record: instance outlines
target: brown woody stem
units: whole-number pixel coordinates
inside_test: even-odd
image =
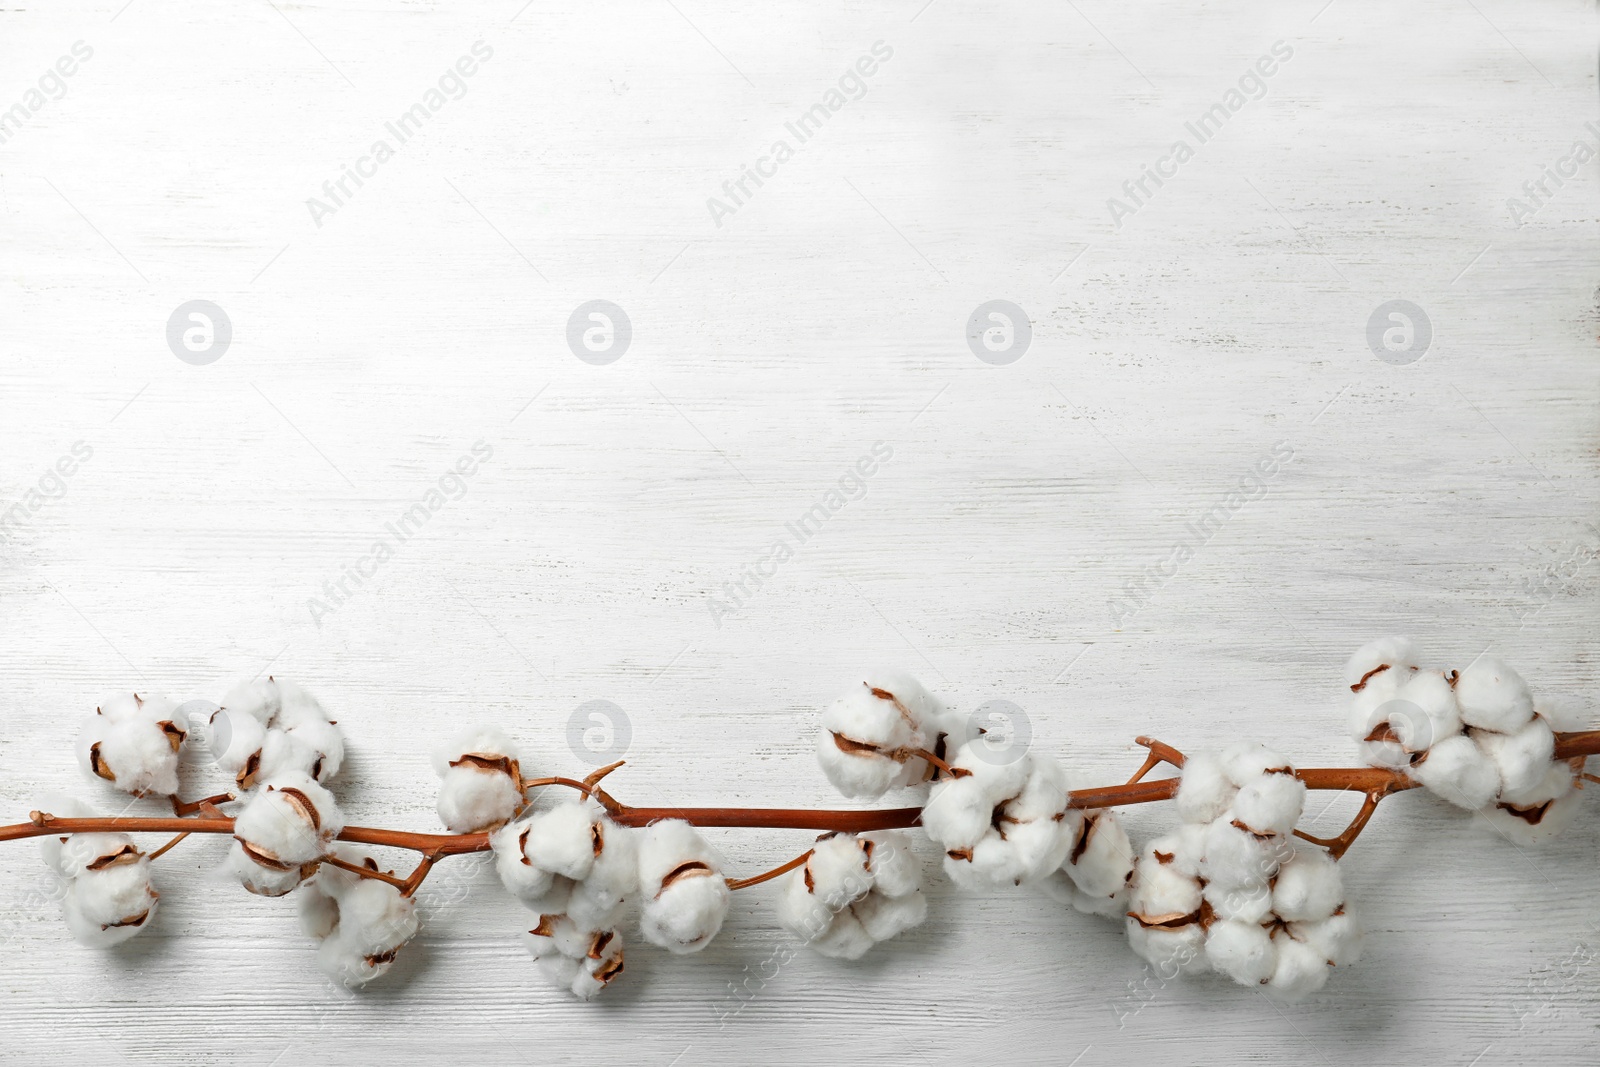
[[[418,865],[404,883],[401,889],[401,894],[404,898],[413,896],[422,883],[441,854],[437,853],[429,853],[424,855]]]
[[[598,788],[573,779],[556,777],[528,781],[526,787],[560,785],[577,790],[601,802],[617,823],[638,828],[660,820],[681,819],[702,827],[779,828],[847,832],[908,828],[919,824],[921,807],[863,810],[715,808],[651,808],[625,806]],[[201,817],[145,818],[60,818],[41,812],[31,812],[29,822],[0,827],[0,842],[56,834],[102,832],[190,834],[233,834],[234,819],[221,815],[214,803],[227,798],[215,797],[193,803]],[[1336,838],[1318,839],[1299,834],[1342,854],[1365,826],[1378,802],[1390,794],[1418,787],[1418,783],[1402,771],[1370,768],[1306,768],[1294,773],[1311,790],[1361,791],[1368,797],[1356,819]],[[488,851],[488,834],[433,834],[348,825],[338,839],[360,844],[395,847],[423,853],[423,861],[407,880],[377,874],[366,868],[354,871],[366,877],[379,877],[413,893],[434,863],[448,856]],[[1174,798],[1180,781],[1175,777],[1146,781],[1140,775],[1132,782],[1072,791],[1069,803],[1073,809],[1092,810],[1162,801]],[[1600,754],[1600,730],[1557,733],[1554,758],[1566,760]],[[1182,754],[1161,743],[1141,737],[1154,760],[1181,766]],[[790,865],[758,878],[773,877],[804,862],[804,856]],[[335,866],[354,867],[329,859]],[[758,884],[747,878],[741,885]]]

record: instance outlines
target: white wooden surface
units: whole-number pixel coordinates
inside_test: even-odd
[[[341,796],[354,822],[432,829],[431,741],[472,719],[503,723],[549,772],[585,770],[564,741],[570,711],[596,698],[626,710],[633,741],[615,790],[634,803],[836,804],[809,751],[816,712],[864,662],[905,665],[962,708],[1003,696],[1029,711],[1035,738],[1091,783],[1127,776],[1140,732],[1193,748],[1248,734],[1276,740],[1305,765],[1347,763],[1336,670],[1353,645],[1379,632],[1412,631],[1443,661],[1494,647],[1543,687],[1593,708],[1596,573],[1595,161],[1518,228],[1506,206],[1596,118],[1594,13],[1579,0],[1005,5],[993,2],[490,4],[14,3],[0,15],[0,107],[16,103],[80,39],[94,54],[1,148],[0,508],[12,506],[80,439],[94,454],[0,551],[0,796],[8,822],[76,775],[69,736],[100,695],[131,685],[201,699],[267,668],[322,693],[353,742]],[[1600,987],[1599,809],[1554,849],[1522,854],[1422,795],[1388,803],[1346,866],[1371,932],[1364,961],[1294,1008],[1216,981],[1150,986],[1116,929],[1027,896],[975,900],[938,886],[927,926],[853,966],[785,952],[765,889],[740,894],[726,932],[702,956],[673,960],[633,939],[623,982],[587,1006],[546,988],[515,939],[528,920],[483,870],[458,863],[435,876],[425,932],[388,980],[353,998],[332,993],[285,903],[253,899],[214,875],[220,842],[188,842],[163,863],[160,925],[126,951],[99,957],[68,941],[32,845],[6,846],[0,865],[0,1059],[22,1063],[574,1062],[1591,1063]],[[707,603],[878,440],[894,459],[741,609],[714,626]],[[479,439],[494,458],[347,603],[316,626],[306,604]],[[319,229],[305,206],[479,39],[494,53],[431,122]],[[720,228],[705,205],[880,40],[894,53],[817,135]],[[1294,56],[1118,230],[1105,205],[1280,40]],[[1281,441],[1295,458],[1118,629],[1106,604]],[[1033,321],[1032,348],[1009,367],[979,362],[962,335],[971,309],[992,298],[1020,304]],[[592,367],[565,348],[567,315],[596,297],[626,308],[635,338],[618,363]],[[163,339],[171,310],[200,297],[228,311],[233,347],[209,367],[179,362]],[[1397,297],[1423,306],[1435,336],[1420,362],[1391,366],[1367,348],[1368,315]],[[718,832],[730,869],[752,872],[804,848],[804,832]],[[1152,833],[1172,816],[1150,809],[1130,821]]]

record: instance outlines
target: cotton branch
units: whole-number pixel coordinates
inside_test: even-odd
[[[559,786],[574,789],[602,804],[615,823],[638,828],[660,820],[679,819],[701,827],[792,829],[856,833],[918,826],[922,812],[920,807],[857,810],[809,809],[636,807],[623,804],[598,787],[599,780],[617,767],[603,768],[584,781],[561,777],[528,780],[524,787]],[[0,827],[0,842],[41,836],[101,832],[232,835],[235,823],[215,806],[234,798],[225,794],[193,802],[173,801],[175,810],[201,813],[182,817],[60,818],[45,812],[31,812],[29,822]],[[1311,790],[1358,791],[1367,797],[1361,810],[1346,830],[1336,837],[1322,840],[1297,831],[1298,836],[1327,848],[1337,857],[1350,847],[1384,796],[1418,787],[1418,783],[1401,770],[1366,768],[1307,768],[1293,772]],[[488,833],[435,834],[348,825],[337,839],[360,844],[394,847],[421,853],[423,859],[405,880],[362,868],[353,873],[392,882],[410,896],[437,861],[451,856],[489,851]],[[1143,779],[1160,762],[1182,767],[1184,754],[1154,739],[1141,737],[1137,742],[1150,751],[1145,763],[1129,782],[1071,791],[1069,805],[1078,810],[1093,810],[1171,800],[1176,794],[1180,778]],[[1555,758],[1574,759],[1600,754],[1600,729],[1556,734]],[[753,885],[799,866],[807,857],[802,856],[775,870],[734,884]],[[330,859],[335,866],[354,866]]]

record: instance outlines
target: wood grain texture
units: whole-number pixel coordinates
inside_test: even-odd
[[[910,668],[959,708],[1011,699],[1084,784],[1117,781],[1138,764],[1140,732],[1188,749],[1248,734],[1274,739],[1304,766],[1348,763],[1336,670],[1359,641],[1409,631],[1441,662],[1495,648],[1545,690],[1594,711],[1597,568],[1595,161],[1518,228],[1505,203],[1564,155],[1596,114],[1594,13],[1578,0],[1007,5],[988,0],[759,6],[748,2],[206,5],[114,0],[0,11],[0,109],[21,100],[79,39],[94,55],[1,146],[0,508],[24,497],[79,440],[94,454],[0,549],[0,799],[9,821],[76,776],[69,744],[78,716],[111,690],[136,686],[201,699],[268,668],[319,692],[352,740],[340,797],[352,822],[434,829],[429,744],[471,720],[503,724],[526,748],[531,773],[587,772],[565,741],[568,716],[586,700],[614,701],[631,723],[630,764],[607,784],[636,804],[836,805],[810,751],[817,712],[864,663]],[[1423,794],[1389,800],[1345,865],[1370,932],[1364,961],[1293,1008],[1215,981],[1153,985],[1115,928],[1023,894],[976,899],[936,882],[928,925],[852,966],[798,954],[772,918],[770,886],[739,894],[726,932],[700,957],[672,960],[631,938],[624,981],[586,1006],[546,987],[515,938],[529,918],[473,860],[443,864],[425,892],[426,930],[386,981],[356,997],[331,990],[287,907],[223,884],[220,842],[188,841],[163,861],[160,924],[122,953],[97,956],[69,942],[33,847],[9,845],[0,861],[0,1058],[20,1063],[251,1064],[467,1061],[597,1063],[1558,1063],[1591,1062],[1600,989],[1599,810],[1552,849],[1522,853]],[[320,228],[305,205],[481,39],[494,56]],[[339,610],[315,624],[306,606],[481,439],[494,457]],[[880,440],[894,457],[736,612],[715,623],[707,604]],[[719,228],[705,206],[881,40],[893,58]],[[1281,441],[1294,459],[1119,627],[1107,605]],[[1106,206],[1280,40],[1294,55],[1118,229]],[[235,340],[212,366],[180,363],[163,337],[172,309],[201,297],[228,311]],[[566,349],[567,316],[596,297],[625,307],[635,336],[621,361],[592,367]],[[966,317],[992,298],[1025,308],[1034,337],[1020,362],[990,367],[967,350]],[[1367,318],[1391,298],[1423,306],[1434,331],[1424,359],[1397,367],[1368,350]],[[754,873],[805,848],[805,832],[714,832],[732,873]],[[1173,817],[1152,809],[1128,817],[1146,835]]]

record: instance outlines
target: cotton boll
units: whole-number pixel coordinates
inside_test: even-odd
[[[1405,751],[1413,753],[1427,750],[1432,745],[1461,732],[1462,726],[1454,689],[1444,675],[1437,671],[1419,671],[1398,690],[1395,698],[1402,706],[1390,712],[1388,720],[1392,733]]]
[[[1460,673],[1455,689],[1462,720],[1466,725],[1503,733],[1514,732],[1530,720],[1533,713],[1532,697],[1526,683],[1516,671],[1495,657],[1485,655],[1480,657]]]
[[[638,832],[619,825],[602,816],[595,821],[599,847],[588,875],[572,887],[565,909],[576,924],[587,929],[612,929],[620,922],[625,901],[638,893]]]
[[[90,816],[91,811],[86,804],[74,797],[58,792],[50,792],[42,798],[36,810],[62,818],[81,818]],[[46,865],[64,876],[71,877],[71,873],[62,867],[62,847],[70,841],[102,835],[81,835],[40,837],[40,851]],[[131,844],[131,840],[120,834],[104,836],[117,838],[119,843]]]
[[[1373,640],[1362,646],[1348,660],[1344,670],[1344,684],[1353,688],[1374,677],[1388,668],[1408,667],[1415,669],[1418,664],[1418,658],[1414,644],[1409,637],[1391,636]]]
[[[144,710],[145,698],[136,693],[119,693],[101,702],[96,709],[96,715],[102,718],[108,726],[147,717]]]
[[[551,982],[583,1000],[589,1000],[621,973],[624,967],[623,939],[616,929],[585,929],[576,924],[567,915],[540,915],[539,924],[524,937],[525,943]]]
[[[286,680],[272,679],[279,693],[279,704],[274,724],[286,730],[295,730],[305,725],[329,722],[328,718],[320,702],[311,694],[296,683]]]
[[[644,901],[641,917],[641,929],[647,940],[675,954],[685,954],[702,950],[720,930],[729,908],[729,893],[726,881],[720,873],[693,870],[668,882],[657,895]]]
[[[940,701],[925,688],[915,677],[904,671],[882,667],[871,669],[864,674],[863,681],[866,688],[889,694],[903,707],[921,732],[925,733],[944,716],[945,710]]]
[[[1140,917],[1146,925],[1171,924],[1191,915],[1198,919],[1202,897],[1202,887],[1197,879],[1181,874],[1169,865],[1140,863],[1136,867],[1128,904],[1129,911]]]
[[[794,871],[783,878],[777,902],[777,916],[780,924],[790,933],[807,943],[825,933],[834,921],[836,912],[806,886],[803,871]]]
[[[441,782],[437,808],[442,823],[453,833],[475,833],[502,825],[513,817],[524,801],[518,778],[504,769],[465,760],[458,765],[447,768]]]
[[[70,834],[64,841],[57,837],[45,839],[46,844],[55,844],[53,865],[64,878],[75,878],[91,870],[136,859],[141,854],[129,836],[119,833]]]
[[[808,891],[830,909],[837,910],[866,894],[874,882],[868,868],[869,857],[857,838],[850,834],[830,834],[817,839],[801,872]]]
[[[1117,894],[1127,885],[1134,868],[1133,848],[1126,832],[1114,812],[1103,810],[1079,819],[1067,859],[1061,868],[1081,891],[1091,897],[1108,898]]]
[[[318,769],[321,754],[308,744],[281,729],[271,728],[266,731],[258,756],[248,758],[235,779],[241,789],[252,789],[263,781],[289,773],[313,777],[313,772]]]
[[[414,937],[420,926],[413,899],[401,895],[397,887],[379,880],[359,878],[356,884],[341,892],[338,898],[338,925],[324,943],[337,942],[340,950],[319,954],[319,959],[332,977],[351,986],[362,985],[380,976],[392,965],[400,949]]]
[[[324,865],[308,882],[299,898],[302,929],[323,941],[318,952],[318,965],[331,977],[348,986],[363,986],[389,969],[399,951],[420,929],[413,899],[402,896],[398,888],[388,882],[367,878],[344,869]],[[378,866],[366,852],[349,846],[335,845],[335,852],[342,861],[376,871]]]
[[[1272,911],[1286,921],[1320,921],[1332,916],[1345,897],[1338,863],[1323,849],[1307,849],[1297,852],[1279,869],[1272,893]]]
[[[1232,810],[1234,818],[1255,834],[1289,834],[1302,814],[1306,790],[1304,783],[1288,774],[1264,774],[1241,788],[1233,800]]]
[[[254,776],[259,773],[261,751],[266,739],[267,728],[249,712],[221,706],[209,719],[205,733],[204,743],[219,770],[240,782],[243,789],[254,785]],[[247,776],[251,780],[248,786],[241,783]]]
[[[874,891],[851,906],[851,911],[869,937],[875,942],[887,940],[919,925],[927,918],[927,901],[925,895],[918,889],[898,896],[890,896]]]
[[[1328,979],[1329,968],[1326,959],[1317,948],[1295,939],[1285,932],[1272,939],[1277,950],[1275,966],[1267,988],[1282,1000],[1298,1000],[1321,989]]]
[[[1500,837],[1520,846],[1538,845],[1550,840],[1572,824],[1581,806],[1584,794],[1576,788],[1573,771],[1566,762],[1550,764],[1543,779],[1532,788],[1517,794],[1515,799],[1502,795],[1500,802],[1483,809],[1483,814]]]
[[[605,944],[583,958],[569,985],[570,992],[581,1000],[587,1001],[592,999],[623,971],[624,966],[622,937],[619,932],[607,930]]]
[[[157,894],[150,890],[146,879],[145,886],[148,893],[142,911],[108,922],[103,920],[103,915],[116,913],[122,909],[107,907],[106,893],[99,887],[76,880],[69,885],[62,902],[65,921],[72,936],[81,943],[93,948],[110,948],[127,941],[149,927],[157,909]],[[141,904],[134,893],[133,907]]]
[[[335,897],[324,891],[318,883],[320,876],[332,868],[322,868],[318,876],[307,883],[304,890],[296,895],[298,906],[298,916],[302,931],[309,936],[319,940],[327,938],[337,926],[339,919],[339,908]]]
[[[1258,742],[1238,742],[1225,747],[1219,756],[1225,773],[1233,785],[1241,788],[1250,785],[1263,775],[1292,773],[1292,765],[1289,760],[1277,752]]]
[[[842,734],[831,732],[825,728],[819,739],[817,751],[818,759],[830,783],[844,796],[852,799],[869,800],[877,799],[893,788],[907,784],[908,774],[906,766],[893,758],[869,746],[857,745]]]
[[[652,823],[639,842],[639,869],[642,904],[641,927],[646,939],[678,955],[703,950],[721,928],[730,904],[728,885],[711,851],[692,825],[679,819]]]
[[[1263,838],[1234,826],[1230,822],[1219,819],[1206,828],[1204,859],[1201,864],[1201,874],[1210,881],[1225,886],[1244,886],[1266,881],[1276,874],[1280,865],[1292,852],[1291,846],[1281,837]]]
[[[212,748],[225,768],[235,775],[240,788],[251,789],[258,781],[289,771],[303,772],[323,784],[337,775],[343,760],[343,736],[314,697],[295,683],[270,678],[237,686],[225,696],[219,712],[214,715]],[[218,721],[226,722],[229,736],[224,740],[215,726]],[[261,728],[259,732],[246,723],[247,718]]]
[[[1351,735],[1358,739],[1363,738],[1385,719],[1384,708],[1396,698],[1401,688],[1412,676],[1409,670],[1404,672],[1388,671],[1375,675],[1358,691],[1348,698],[1348,722]]]
[[[549,890],[553,877],[551,872],[535,864],[525,851],[529,833],[528,821],[524,819],[507,825],[491,833],[488,839],[495,859],[497,873],[507,890],[520,898],[540,897]]]
[[[850,959],[860,958],[876,941],[884,940],[922,922],[926,914],[926,902],[919,889],[920,867],[904,834],[882,830],[869,835],[826,834],[819,838],[805,866],[789,875],[783,883],[778,904],[779,923],[822,955]]]
[[[1179,817],[1186,823],[1207,823],[1221,815],[1231,802],[1237,788],[1228,777],[1220,754],[1203,750],[1188,757],[1182,768],[1179,788],[1175,800]]]
[[[822,932],[807,942],[809,947],[823,956],[851,960],[859,959],[873,946],[874,940],[849,907],[834,914],[832,920]]]
[[[267,679],[247,681],[236,686],[225,695],[220,705],[223,709],[242,714],[254,719],[264,728],[268,727],[281,708],[281,699],[278,686],[271,677]]]
[[[975,775],[965,777],[943,778],[933,784],[928,802],[924,807],[920,820],[930,839],[948,849],[969,849],[976,845],[991,828],[994,804],[992,793],[985,780]]]
[[[912,773],[902,749],[924,747],[926,739],[908,706],[891,691],[865,683],[852,688],[823,712],[818,748],[819,760],[831,782],[847,796],[859,799],[875,799],[892,787],[908,783]]]
[[[921,864],[913,850],[909,836],[899,831],[887,830],[864,833],[858,836],[868,854],[868,870],[872,877],[874,891],[889,897],[901,897],[918,891],[922,883]]]
[[[1554,735],[1547,723],[1536,717],[1513,733],[1504,734],[1481,730],[1475,731],[1473,736],[1479,747],[1494,764],[1500,776],[1502,794],[1518,794],[1537,786],[1542,780],[1553,759]]]
[[[281,896],[293,890],[315,871],[317,864],[311,863],[295,866],[264,866],[236,840],[231,846],[225,862],[225,868],[250,892],[257,895],[271,897]]]
[[[1204,900],[1210,905],[1213,915],[1219,919],[1255,924],[1263,923],[1271,916],[1273,894],[1271,883],[1266,880],[1242,884],[1207,883],[1204,889]]]
[[[283,773],[268,781],[248,802],[235,820],[234,835],[257,865],[282,870],[321,859],[332,841],[343,828],[342,817],[331,794],[305,774]]]
[[[1589,714],[1584,706],[1575,700],[1560,696],[1542,695],[1535,698],[1534,703],[1535,713],[1542,718],[1556,731],[1577,731],[1592,728]]]
[[[1329,918],[1316,922],[1298,922],[1289,924],[1289,933],[1297,940],[1302,941],[1331,966],[1346,966],[1360,961],[1362,931],[1356,916],[1347,909],[1342,908]]]
[[[1361,760],[1370,765],[1390,768],[1405,767],[1410,761],[1406,749],[1396,740],[1391,720],[1426,719],[1414,705],[1399,698],[1400,691],[1412,680],[1414,673],[1409,667],[1404,670],[1389,670],[1373,676],[1362,689],[1351,696],[1348,713],[1350,734],[1357,741]]]
[[[442,778],[450,768],[465,756],[477,756],[486,761],[519,759],[517,747],[500,728],[488,725],[477,725],[457,734],[448,743],[435,747],[430,754],[430,759],[436,774]]]
[[[1500,773],[1493,762],[1470,736],[1459,735],[1443,740],[1429,749],[1426,759],[1410,767],[1409,773],[1431,792],[1452,804],[1470,810],[1476,810],[1493,800],[1501,786]]]
[[[1184,824],[1174,831],[1148,842],[1141,855],[1140,862],[1165,864],[1187,877],[1196,877],[1200,872],[1205,852],[1205,844],[1210,824]]]
[[[326,783],[336,776],[341,767],[344,753],[342,734],[334,723],[321,720],[311,720],[285,731],[291,738],[315,754],[307,773],[319,782]]]
[[[1000,766],[987,761],[973,749],[977,741],[963,745],[951,765],[963,775],[937,781],[920,818],[930,837],[946,850],[945,870],[958,883],[982,887],[1029,882],[1044,878],[1061,865],[1071,847],[1073,826],[1068,825],[1066,774],[1055,761],[1036,759],[1029,754]]]
[[[553,922],[570,922],[565,916],[541,915],[539,926],[523,935],[524,943],[539,965],[540,969],[551,983],[560,988],[570,988],[580,969],[579,956],[569,956],[562,953],[556,939],[551,932]]]
[[[119,854],[100,866],[92,865],[73,878],[69,891],[74,894],[79,913],[87,922],[106,927],[142,927],[158,896],[151,886],[149,861],[146,856],[134,851]]]
[[[818,758],[831,782],[846,795],[858,799],[875,799],[892,787],[921,782],[933,772],[926,760],[912,754],[912,750],[928,750],[941,757],[965,737],[958,736],[959,721],[912,677],[899,671],[874,670],[824,711],[818,745]]]
[[[1170,978],[1180,974],[1198,974],[1206,972],[1210,967],[1204,949],[1206,934],[1205,928],[1197,921],[1175,928],[1147,928],[1133,918],[1127,918],[1125,929],[1129,944],[1135,953],[1146,960],[1162,978]]]
[[[1229,921],[1213,923],[1207,932],[1205,943],[1206,958],[1212,969],[1245,986],[1254,986],[1267,982],[1275,972],[1277,964],[1277,954],[1266,929],[1257,923]]]
[[[100,713],[85,720],[78,739],[77,751],[81,768],[89,775],[108,781],[122,791],[141,796],[150,793],[170,795],[178,790],[179,749],[187,733],[171,719],[156,715],[177,715],[171,702],[146,699],[139,712],[112,722]]]
[[[934,783],[921,817],[922,825],[932,839],[947,849],[973,848],[993,827],[996,806],[1021,794],[1032,769],[1029,755],[1005,764],[991,763],[978,754],[973,741],[961,747],[949,762],[959,776],[942,778]]]
[[[526,854],[535,863],[557,874],[580,881],[589,874],[599,850],[599,843],[595,823],[596,810],[581,801],[572,801],[532,816],[527,823],[529,834],[525,847]]]

